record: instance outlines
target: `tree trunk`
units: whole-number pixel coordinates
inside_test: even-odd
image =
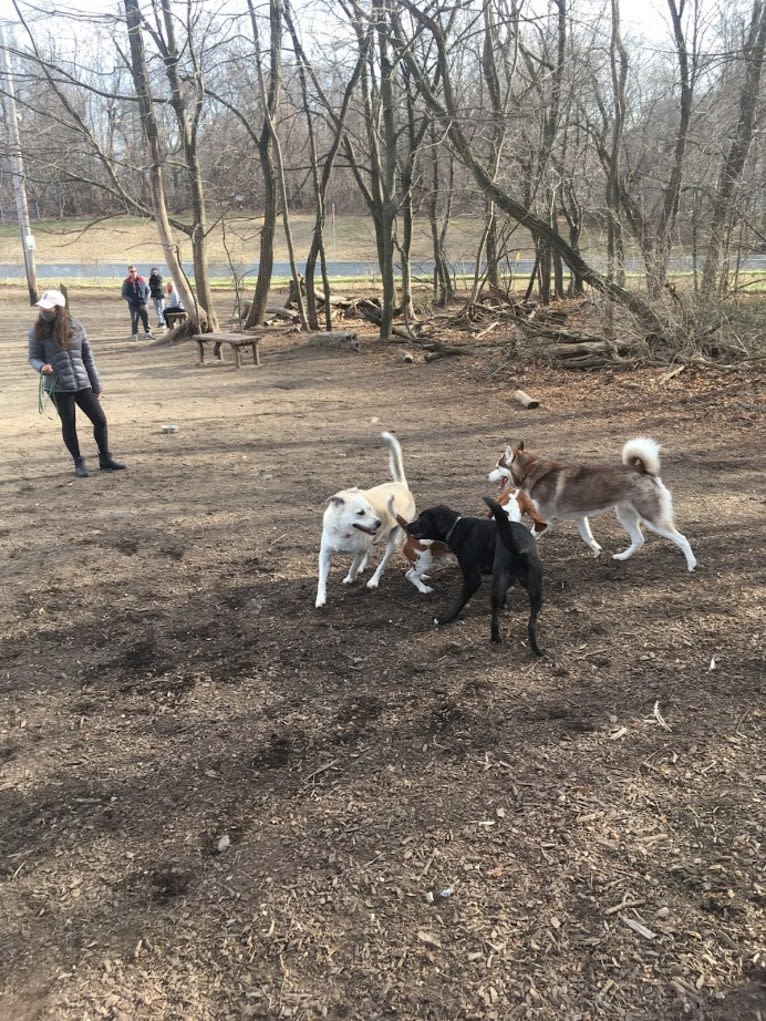
[[[199,303],[189,284],[178,255],[178,248],[169,219],[163,179],[163,162],[158,125],[155,116],[146,63],[141,16],[137,0],[124,0],[131,56],[131,72],[141,117],[149,158],[149,176],[153,211],[166,261],[193,328],[197,331],[207,329],[210,320],[207,307]]]
[[[6,116],[6,121],[8,128],[11,172],[25,267],[25,271],[30,305],[34,305],[38,299],[36,271],[33,242],[28,207],[24,166],[19,135],[15,93],[15,83],[4,35],[2,21],[0,21],[0,47],[2,51],[2,74],[4,79]]]
[[[315,270],[318,257],[320,261],[324,302],[325,329],[332,330],[332,309],[324,240],[324,232],[326,224],[326,196],[336,158],[340,148],[351,99],[359,79],[366,56],[366,50],[361,49],[344,90],[340,110],[336,114],[334,106],[328,99],[301,45],[289,1],[285,0],[284,15],[298,61],[298,70],[306,118],[311,155],[311,169],[316,209],[313,235],[305,266],[305,279],[307,302],[307,315],[311,328],[318,328],[318,317],[315,290]],[[313,116],[310,109],[306,79],[307,73],[311,77],[316,93],[321,99],[333,132],[319,175],[320,160],[317,149],[313,127]]]
[[[569,269],[585,282],[612,300],[627,308],[642,321],[649,334],[663,339],[672,330],[645,301],[635,294],[606,279],[586,263],[579,252],[571,248],[558,231],[524,205],[502,190],[488,174],[473,152],[471,144],[461,127],[461,117],[452,90],[450,70],[443,33],[438,22],[423,12],[416,0],[400,0],[410,13],[431,35],[436,45],[436,56],[444,98],[440,100],[431,87],[426,75],[417,63],[406,40],[397,40],[402,57],[408,63],[417,79],[422,95],[444,127],[459,157],[470,171],[484,194],[538,239],[547,241],[553,250],[559,254]]]
[[[393,91],[393,68],[389,54],[391,29],[385,0],[372,0],[371,14],[366,14],[354,0],[353,11],[356,15],[352,22],[359,44],[359,50],[368,55],[361,72],[362,113],[368,150],[363,160],[359,159],[347,133],[344,137],[343,144],[349,164],[367,205],[374,228],[378,263],[381,275],[382,301],[379,338],[390,341],[396,301],[396,290],[394,256],[395,248],[394,237],[397,209],[396,194],[397,172],[397,140]]]
[[[179,69],[179,52],[175,37],[175,16],[171,8],[171,0],[161,0],[167,43],[164,55],[166,73],[171,89],[171,103],[178,125],[192,206],[192,222],[189,234],[191,242],[197,304],[204,309],[208,329],[213,332],[218,328],[208,270],[207,255],[207,237],[208,233],[203,178],[197,142],[197,128],[203,105],[204,91],[200,76],[194,82],[194,105],[190,116]]]
[[[274,244],[278,214],[278,189],[277,174],[274,159],[274,138],[271,127],[272,115],[275,111],[279,87],[279,66],[274,64],[274,55],[272,54],[271,72],[267,88],[261,79],[261,89],[264,106],[264,122],[257,138],[257,146],[263,178],[264,197],[263,204],[263,224],[260,234],[258,275],[252,303],[245,325],[249,328],[264,323],[271,285],[274,257]],[[252,0],[247,0],[255,48],[254,56],[259,68],[262,57],[258,40],[257,20]]]
[[[431,144],[428,150],[429,154],[431,175],[431,187],[429,191],[427,202],[429,225],[434,263],[433,297],[436,304],[444,308],[454,297],[454,288],[445,249],[446,234],[450,219],[454,176],[454,159],[450,154],[449,159],[444,213],[439,217],[440,177],[440,161],[436,158],[433,124],[431,124]]]
[[[710,223],[710,239],[702,277],[702,289],[705,294],[721,294],[726,290],[727,274],[722,254],[728,250],[736,214],[734,207],[737,189],[754,134],[766,40],[766,9],[762,0],[754,0],[749,33],[743,51],[746,68],[740,96],[740,116],[718,180]]]

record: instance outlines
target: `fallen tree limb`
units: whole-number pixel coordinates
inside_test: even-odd
[[[466,348],[458,347],[435,342],[431,342],[425,346],[426,352],[424,359],[427,362],[432,362],[444,357],[459,356],[466,354]]]
[[[518,323],[518,328],[524,333],[539,339],[543,339],[553,343],[564,344],[572,344],[602,342],[606,343],[610,342],[604,336],[586,333],[578,333],[561,329],[559,326],[547,326],[539,322],[534,323],[528,319]]]
[[[354,303],[353,307],[360,316],[375,325],[380,326],[382,321],[382,314],[379,306],[373,301],[366,299],[361,299]],[[415,334],[410,330],[399,327],[391,326],[391,334],[408,341],[415,339]]]
[[[524,390],[517,389],[512,394],[512,399],[518,402],[524,407],[528,409],[534,409],[539,407],[540,402],[529,395]]]
[[[488,333],[494,330],[500,325],[499,321],[494,321],[474,335],[476,336],[474,338],[479,339],[483,337]]]
[[[603,355],[612,358],[619,353],[615,345],[609,341],[599,340],[601,341],[577,342],[570,342],[552,345],[550,352],[563,361],[588,356]]]

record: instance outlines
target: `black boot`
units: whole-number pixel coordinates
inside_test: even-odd
[[[75,458],[75,475],[79,477],[89,477],[89,472],[85,464],[84,460],[81,456]]]
[[[101,470],[114,471],[125,469],[125,464],[115,461],[111,453],[108,452],[99,454],[99,464]]]

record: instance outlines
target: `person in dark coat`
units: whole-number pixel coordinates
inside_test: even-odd
[[[156,323],[159,328],[165,326],[164,313],[164,298],[162,282],[163,278],[156,267],[152,267],[148,282],[150,292],[156,317]]]
[[[87,477],[89,473],[82,456],[77,434],[75,415],[77,406],[90,419],[99,452],[100,470],[113,471],[124,469],[125,465],[116,461],[109,450],[106,417],[99,400],[103,388],[86,333],[82,325],[68,314],[65,297],[60,291],[52,289],[44,292],[37,303],[39,314],[28,333],[28,360],[33,369],[42,374],[45,391],[51,398],[60,417],[64,442],[74,461],[76,476]]]
[[[122,283],[121,297],[128,302],[131,316],[131,329],[132,335],[131,340],[138,341],[138,323],[140,318],[147,339],[154,339],[149,326],[147,308],[147,302],[150,294],[149,287],[145,279],[137,273],[135,267],[131,265],[128,271],[128,275]]]

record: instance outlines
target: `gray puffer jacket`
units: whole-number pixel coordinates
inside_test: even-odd
[[[73,392],[91,387],[96,395],[100,394],[103,388],[99,374],[95,364],[88,339],[83,327],[76,319],[71,319],[72,335],[68,349],[62,350],[51,336],[38,341],[35,333],[35,324],[30,329],[28,335],[29,363],[37,372],[41,372],[44,365],[50,363],[53,369],[53,375],[44,375],[44,384],[46,391],[51,392],[54,388],[59,391]]]

